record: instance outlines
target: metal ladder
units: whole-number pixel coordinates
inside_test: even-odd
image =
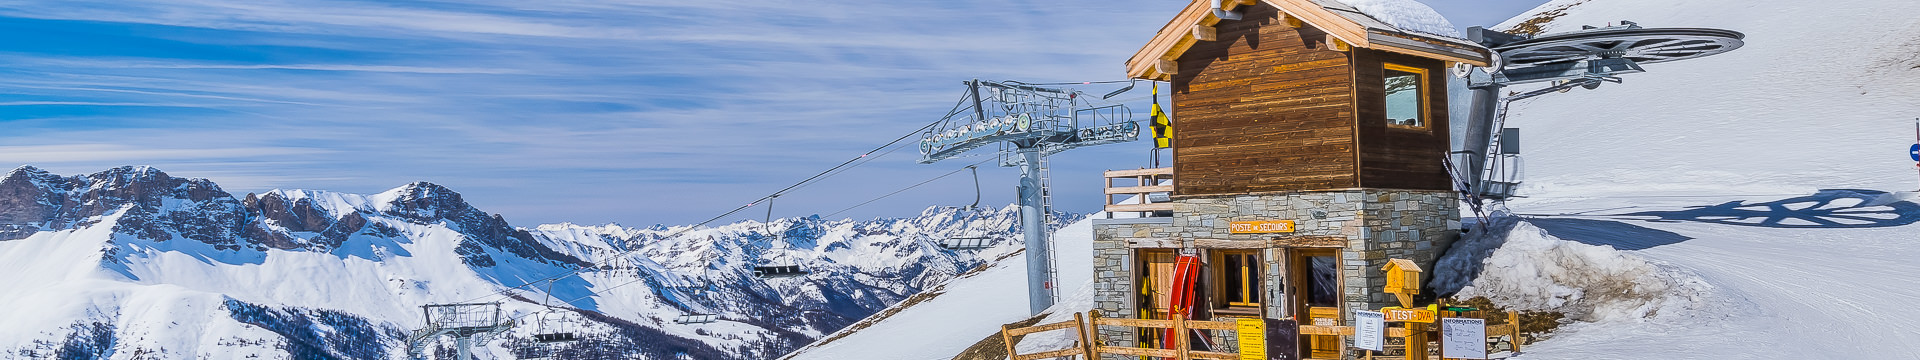
[[[1048,232],[1046,239],[1048,243],[1049,255],[1047,259],[1050,283],[1048,288],[1057,303],[1059,299],[1059,286],[1060,282],[1057,263],[1058,251],[1051,233],[1057,220],[1051,210],[1051,181],[1049,156],[1043,153],[1039,158],[1038,170],[1040,175],[1041,204],[1040,208],[1044,221],[1043,230]]]

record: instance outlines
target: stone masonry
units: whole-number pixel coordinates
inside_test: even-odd
[[[1410,259],[1431,273],[1434,263],[1458,236],[1459,222],[1458,204],[1454,192],[1377,189],[1328,190],[1226,196],[1184,197],[1175,199],[1174,217],[1095,220],[1095,240],[1096,308],[1109,317],[1137,317],[1135,274],[1132,242],[1156,243],[1163,247],[1194,248],[1197,239],[1263,241],[1277,236],[1314,236],[1343,238],[1346,243],[1340,254],[1345,286],[1343,318],[1350,318],[1352,309],[1373,309],[1398,305],[1391,294],[1380,292],[1386,281],[1381,269],[1390,258]],[[1284,249],[1265,249],[1267,299],[1285,299],[1284,280]],[[1230,221],[1295,220],[1295,232],[1284,234],[1229,234]],[[1103,339],[1112,345],[1132,346],[1136,335],[1119,328],[1102,328]],[[1266,301],[1266,317],[1285,319],[1292,315],[1281,301]]]

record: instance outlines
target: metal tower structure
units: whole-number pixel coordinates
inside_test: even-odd
[[[1457,188],[1474,212],[1480,212],[1485,200],[1503,201],[1512,197],[1521,180],[1517,143],[1518,130],[1504,128],[1505,115],[1512,102],[1556,92],[1566,92],[1576,87],[1594,89],[1607,82],[1620,83],[1619,75],[1646,72],[1640,65],[1698,58],[1732,51],[1744,45],[1742,33],[1729,30],[1697,28],[1643,28],[1633,22],[1623,21],[1621,25],[1601,28],[1588,26],[1579,31],[1533,36],[1510,34],[1474,27],[1467,32],[1471,40],[1494,51],[1494,63],[1486,68],[1457,67],[1455,75],[1467,78],[1473,97],[1471,113],[1464,133],[1463,149],[1457,149],[1450,156]],[[1551,81],[1549,87],[1503,97],[1501,92],[1506,86]]]
[[[1021,227],[1025,239],[1031,312],[1037,314],[1052,306],[1055,296],[1054,271],[1046,222],[1050,210],[1046,163],[1046,156],[1076,148],[1138,140],[1139,125],[1133,122],[1130,110],[1122,104],[1093,104],[1088,96],[1078,91],[1040,87],[1009,81],[999,82],[975,80],[967,81],[968,92],[960,107],[922,134],[920,145],[923,165],[955,157],[974,149],[993,144],[1000,145],[998,154],[1001,166],[1021,168],[1022,177],[1017,189]]]
[[[426,327],[414,330],[407,342],[409,356],[415,359],[424,359],[423,350],[426,342],[443,336],[453,336],[456,340],[457,359],[462,360],[472,360],[471,349],[476,340],[483,343],[487,337],[510,330],[514,325],[514,321],[502,319],[499,302],[492,303],[440,304],[422,306]]]

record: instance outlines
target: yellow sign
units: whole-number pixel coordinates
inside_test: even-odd
[[[1230,222],[1229,229],[1230,233],[1237,234],[1268,233],[1290,233],[1295,231],[1295,222],[1291,220],[1279,220],[1277,221],[1244,221]]]
[[[1267,360],[1266,349],[1265,327],[1264,320],[1259,318],[1236,318],[1239,354],[1241,360]]]
[[[1390,322],[1404,322],[1431,323],[1435,322],[1436,317],[1435,312],[1427,309],[1415,308],[1410,308],[1387,307],[1380,311],[1385,314],[1385,321]]]

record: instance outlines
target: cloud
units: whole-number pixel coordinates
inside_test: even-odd
[[[481,206],[523,222],[683,223],[697,221],[831,166],[939,118],[960,96],[960,82],[972,78],[1062,81],[1120,79],[1122,62],[1183,4],[1138,0],[1089,4],[1001,1],[857,3],[764,0],[732,3],[594,0],[511,1],[65,0],[17,2],[0,7],[0,16],[36,19],[14,22],[20,30],[56,36],[0,55],[0,120],[10,130],[0,135],[1,161],[38,164],[70,174],[129,164],[150,164],[180,176],[209,176],[233,191],[258,191],[276,187],[375,192],[418,179],[460,189]],[[781,212],[830,212],[962,165],[918,165],[908,148],[787,198]],[[1054,173],[1061,183],[1093,183],[1100,169],[1142,165],[1134,150],[1089,150]],[[967,185],[908,193],[847,215],[858,217],[909,213],[973,189]],[[1002,170],[981,171],[989,201],[1009,202],[1013,175]],[[1088,211],[1098,207],[1098,190],[1058,192],[1066,210]]]

